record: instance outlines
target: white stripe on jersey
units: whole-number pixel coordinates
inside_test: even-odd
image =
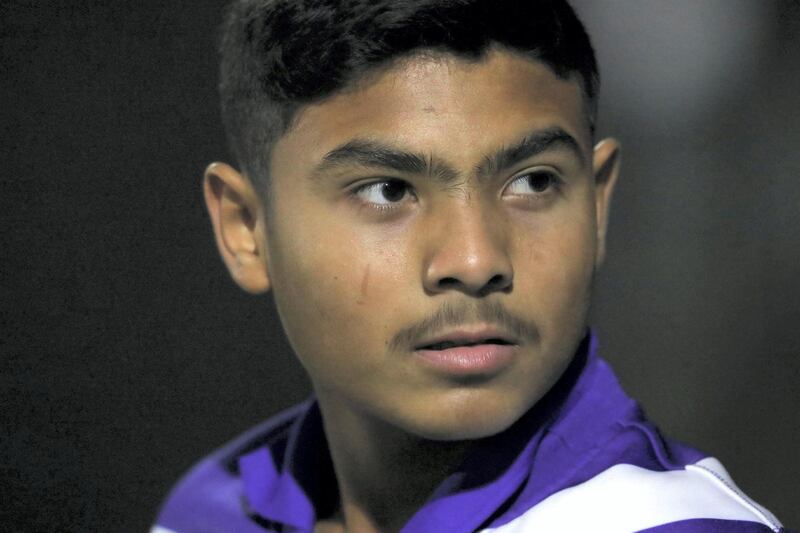
[[[483,529],[482,533],[518,533],[540,531],[611,533],[628,533],[683,520],[694,519],[721,519],[759,522],[778,532],[781,525],[773,515],[747,497],[738,489],[721,463],[713,458],[706,458],[683,470],[658,472],[627,464],[618,464],[585,482],[555,493],[512,521],[496,528]]]

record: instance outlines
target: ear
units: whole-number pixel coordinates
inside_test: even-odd
[[[216,242],[221,256],[235,282],[244,290],[254,294],[264,293],[270,286],[266,253],[263,206],[250,181],[233,168],[225,163],[211,163],[204,172],[203,189],[207,209],[211,219]]]
[[[595,260],[597,266],[601,265],[605,257],[606,243],[606,236],[610,205],[613,192],[618,176],[620,164],[620,146],[617,140],[608,138],[601,141],[595,146],[593,158],[593,171],[595,182],[595,194],[597,225],[597,234],[598,242]]]

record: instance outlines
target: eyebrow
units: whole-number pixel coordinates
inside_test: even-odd
[[[353,165],[365,167],[374,167],[390,169],[400,173],[429,175],[443,184],[451,184],[459,179],[460,173],[450,165],[434,157],[417,152],[402,150],[377,141],[366,139],[354,139],[326,153],[321,162],[314,170],[312,176],[319,177],[335,167]]]
[[[401,149],[373,140],[355,138],[327,153],[311,174],[312,178],[320,178],[330,171],[338,167],[354,166],[383,168],[406,174],[427,175],[448,186],[460,180],[461,173],[449,164],[431,155]],[[585,164],[585,158],[577,140],[562,128],[556,126],[530,132],[509,146],[504,147],[489,155],[484,156],[482,162],[475,167],[474,171],[479,178],[484,178],[510,168],[527,159],[553,149],[565,148],[574,154],[581,164]]]
[[[485,156],[480,164],[475,169],[476,176],[483,177],[495,174],[512,167],[528,159],[550,150],[565,148],[575,156],[583,167],[587,163],[578,141],[561,127],[556,126],[530,132],[513,144],[502,148],[493,154]]]

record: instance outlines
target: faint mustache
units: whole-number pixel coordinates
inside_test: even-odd
[[[389,343],[390,350],[402,350],[410,347],[414,349],[421,339],[435,335],[445,328],[463,326],[479,322],[505,329],[519,341],[525,340],[532,341],[539,337],[539,332],[534,323],[523,319],[510,312],[499,302],[480,301],[477,306],[468,304],[458,305],[447,303],[443,305],[431,316],[417,323],[402,329],[393,336]]]

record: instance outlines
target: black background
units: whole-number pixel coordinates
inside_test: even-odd
[[[200,176],[207,162],[228,159],[217,107],[215,38],[222,2],[40,2],[16,0],[0,4],[2,171],[0,178],[1,263],[0,294],[2,425],[0,429],[2,529],[10,531],[145,531],[172,483],[195,460],[248,427],[309,394],[308,383],[290,353],[269,297],[251,298],[235,288],[218,260],[201,202]],[[631,109],[659,109],[659,103],[611,52],[628,41],[653,65],[668,64],[679,37],[660,47],[647,40],[647,24],[668,24],[645,13],[627,22],[634,2],[577,2],[595,40],[607,83],[601,102],[601,131],[614,133],[624,144],[623,173],[612,216],[608,261],[599,281],[593,317],[604,355],[614,364],[624,384],[668,434],[710,451],[724,462],[740,486],[789,524],[800,524],[800,148],[800,6],[789,0],[761,3],[757,43],[715,89],[712,106],[687,107],[686,117],[644,120]],[[732,4],[707,1],[727,17]],[[667,81],[681,72],[655,69]]]

